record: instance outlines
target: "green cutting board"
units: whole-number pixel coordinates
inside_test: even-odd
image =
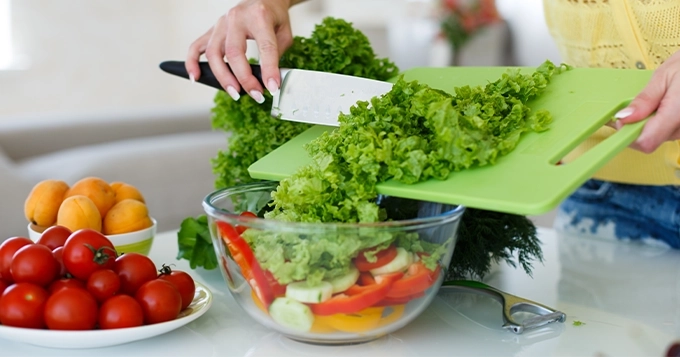
[[[545,93],[529,104],[532,110],[545,109],[552,113],[554,120],[549,130],[541,133],[526,133],[512,152],[498,159],[495,165],[472,168],[452,173],[446,180],[433,179],[415,184],[403,184],[392,180],[377,185],[377,191],[382,194],[406,198],[461,205],[482,209],[526,215],[542,214],[551,210],[589,178],[609,160],[635,140],[642,128],[643,122],[626,126],[571,163],[556,165],[564,156],[591,134],[612,118],[613,114],[625,106],[646,85],[653,71],[643,70],[599,69],[577,68],[555,76]],[[293,174],[296,169],[312,161],[302,146],[333,127],[315,126],[302,133],[250,166],[249,173],[255,179],[280,180]],[[454,87],[465,85],[483,85],[500,77],[509,68],[505,67],[448,67],[444,68],[414,68],[403,73],[407,80],[416,80],[450,93]],[[520,68],[525,73],[531,73],[535,68]]]

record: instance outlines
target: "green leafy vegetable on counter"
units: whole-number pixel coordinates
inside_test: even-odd
[[[374,99],[374,108],[368,109],[368,103],[360,104],[340,120],[367,124],[364,128],[346,129],[347,140],[356,140],[354,145],[337,133],[309,145],[308,149],[315,157],[318,167],[308,167],[299,174],[298,181],[283,182],[277,193],[278,209],[270,215],[279,219],[310,221],[376,221],[388,218],[375,203],[374,183],[390,177],[409,183],[430,178],[443,178],[457,170],[474,165],[492,164],[496,158],[512,149],[523,132],[545,130],[550,120],[548,113],[532,113],[524,103],[543,89],[551,75],[563,69],[547,62],[529,77],[510,72],[486,87],[459,87],[453,96],[426,86],[401,80],[388,97],[395,103]],[[228,133],[228,146],[213,159],[213,169],[216,175],[215,187],[220,188],[253,181],[246,169],[257,160],[308,128],[306,124],[278,120],[270,116],[271,97],[266,93],[266,103],[259,105],[246,95],[236,102],[220,91],[215,97],[212,122],[214,128]],[[488,272],[491,260],[504,260],[512,265],[516,264],[513,257],[530,273],[532,259],[542,259],[535,228],[526,217],[486,211],[469,209],[464,216],[457,244],[447,278],[474,275],[482,277]],[[309,38],[296,37],[292,46],[281,59],[280,66],[333,72],[384,80],[395,76],[399,72],[394,64],[385,59],[377,59],[365,35],[343,20],[326,18],[315,29]],[[200,231],[207,233],[207,220],[201,215],[182,227],[178,235],[180,242],[180,258],[190,260],[191,266],[216,267],[214,250],[205,246],[210,240],[189,239]],[[323,209],[312,212],[290,207],[297,205],[301,208],[312,204],[316,198],[307,196],[288,207],[291,190],[305,186],[316,187],[311,191],[323,193],[335,205],[323,205]],[[318,177],[322,173],[356,173],[357,179],[340,185],[337,177]],[[377,118],[398,114],[395,121],[373,121]],[[454,136],[454,128],[468,134],[462,137]],[[341,152],[335,155],[332,145],[339,145]],[[332,171],[340,165],[344,171]]]
[[[532,271],[532,261],[542,261],[543,257],[535,226],[531,220],[524,216],[467,208],[460,225],[458,233],[458,241],[456,245],[452,263],[447,271],[446,280],[452,280],[477,276],[481,278],[490,270],[492,261],[498,262],[503,261],[515,268],[519,264],[529,276]],[[479,259],[484,256],[490,256],[490,259]],[[517,262],[513,259],[517,255]]]
[[[573,326],[582,326],[586,324],[587,323],[578,320],[574,320],[573,322]]]
[[[217,259],[214,251],[208,226],[207,216],[203,215],[196,218],[189,217],[183,220],[178,235],[179,252],[176,259],[184,259],[188,260],[192,269],[196,269],[198,267],[202,267],[207,270],[211,270],[217,268]]]

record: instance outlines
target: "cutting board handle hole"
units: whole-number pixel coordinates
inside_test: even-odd
[[[578,139],[570,147],[566,148],[564,152],[559,153],[553,162],[557,165],[568,165],[573,164],[579,161],[589,161],[588,165],[594,164],[594,161],[607,160],[616,155],[615,148],[628,145],[620,143],[625,142],[624,135],[616,130],[614,115],[619,111],[629,105],[632,100],[625,100],[615,107],[609,112],[580,134]]]

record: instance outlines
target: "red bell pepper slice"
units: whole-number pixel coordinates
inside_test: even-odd
[[[421,261],[414,263],[409,267],[407,272],[402,279],[394,282],[391,289],[386,296],[390,298],[402,298],[423,292],[429,288],[437,279],[441,269],[439,265],[434,271],[427,269]]]
[[[382,276],[376,284],[364,286],[354,285],[346,290],[344,294],[339,294],[324,302],[316,304],[309,304],[310,309],[315,315],[324,316],[332,315],[341,313],[348,314],[355,313],[372,306],[380,301],[386,296],[394,282],[402,277],[404,273],[394,273]]]
[[[239,266],[244,277],[260,300],[268,308],[275,296],[270,286],[266,276],[263,270],[260,266],[248,244],[230,224],[221,221],[216,223],[220,231],[223,240],[226,244],[234,260]]]
[[[392,245],[387,248],[380,251],[375,254],[376,260],[375,262],[369,262],[365,256],[364,253],[372,251],[372,249],[363,250],[359,252],[357,256],[354,260],[354,264],[360,272],[365,272],[385,265],[391,261],[397,256],[397,251],[396,246]]]
[[[414,294],[403,297],[395,298],[387,297],[387,296],[382,300],[373,306],[387,306],[402,305],[407,303],[412,300],[423,297],[425,296],[424,292],[421,292]]]

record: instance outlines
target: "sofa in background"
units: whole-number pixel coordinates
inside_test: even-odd
[[[210,108],[201,107],[179,109],[139,110],[127,112],[100,112],[90,115],[69,116],[52,114],[0,118],[0,241],[15,235],[27,235],[27,221],[23,213],[24,201],[35,184],[46,179],[60,179],[71,185],[83,177],[96,176],[108,181],[123,181],[138,187],[144,196],[151,216],[158,220],[158,231],[178,229],[182,220],[187,217],[202,214],[201,200],[214,189],[211,161],[218,151],[226,147],[227,133],[211,131]]]

